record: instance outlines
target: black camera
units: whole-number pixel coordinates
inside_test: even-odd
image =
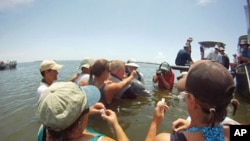
[[[162,75],[162,71],[160,70],[156,72],[157,77],[158,76],[161,76]]]

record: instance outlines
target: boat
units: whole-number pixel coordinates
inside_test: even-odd
[[[234,70],[235,75],[236,87],[235,94],[248,99],[250,100],[250,85],[249,81],[250,63],[242,63],[244,64],[239,64]]]
[[[189,66],[185,66],[175,65],[171,65],[171,68],[175,70],[180,70],[181,72],[186,71],[190,70],[189,69]]]
[[[202,41],[198,42],[200,45],[201,60],[202,59],[204,59],[205,50],[210,48],[214,48],[217,44],[220,48],[221,47],[225,49],[226,44],[222,42],[218,41]]]
[[[246,63],[239,64],[234,68],[232,69],[233,75],[234,73],[236,83],[236,87],[235,94],[242,97],[247,99],[250,100],[250,83],[249,79],[250,67],[250,62],[246,62]],[[238,46],[241,40],[248,40],[248,35],[242,35],[238,38]],[[238,51],[240,48],[241,47],[237,46]]]
[[[248,63],[239,64],[238,66],[231,70],[232,77],[236,78],[235,79],[236,87],[235,91],[235,95],[240,95],[238,96],[244,97],[248,99],[250,99],[250,88],[249,77],[248,77],[250,70],[250,62]],[[204,50],[210,48],[215,47],[215,45],[219,45],[221,47],[225,48],[226,44],[222,43],[224,42],[212,41],[203,41],[198,43],[200,44],[201,59],[204,59]],[[247,40],[247,35],[241,35],[238,40],[238,44],[239,44],[241,40]],[[238,47],[237,47],[238,49],[240,48]]]
[[[13,69],[15,69],[17,65],[17,61],[13,60],[14,61],[8,61],[6,62],[0,61],[0,70]]]
[[[222,47],[225,49],[226,44],[222,42],[216,41],[202,41],[197,43],[201,44],[200,45],[201,59],[204,59],[204,50],[206,49],[215,47],[215,45],[219,45],[217,46]],[[180,70],[181,72],[186,71],[187,71],[189,70],[189,66],[184,66],[172,65],[171,68],[175,70]]]
[[[249,79],[250,67],[250,62],[245,62],[247,63],[243,63],[236,66],[233,71],[234,71],[235,75],[236,83],[236,87],[235,94],[244,98],[249,101],[250,101],[250,83]],[[247,40],[249,44],[250,40],[250,0],[247,0],[247,4],[244,7],[245,12],[246,16],[247,25],[248,29],[247,28],[247,33],[248,34],[239,36],[237,45],[238,44],[237,48],[238,52],[240,49],[239,44],[241,41],[242,40]]]

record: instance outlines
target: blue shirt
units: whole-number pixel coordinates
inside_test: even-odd
[[[190,53],[186,51],[183,49],[181,49],[178,53],[176,59],[175,60],[175,64],[177,65],[186,66],[184,65],[190,61],[192,61]]]
[[[250,58],[250,48],[246,49],[248,50],[243,50],[242,52],[242,56],[249,58]]]

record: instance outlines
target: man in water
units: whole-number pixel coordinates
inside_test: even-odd
[[[70,81],[74,82],[79,85],[82,86],[87,85],[88,83],[90,71],[90,67],[91,65],[94,61],[94,60],[88,57],[85,57],[80,63],[79,69],[81,70],[81,73],[74,74],[70,79]]]
[[[152,81],[154,82],[154,86],[158,87],[160,89],[172,90],[174,83],[175,75],[171,68],[169,64],[165,62],[163,62],[160,66],[156,73],[153,77]]]
[[[40,65],[40,72],[43,78],[42,79],[40,85],[37,90],[37,101],[38,101],[42,92],[46,89],[56,80],[57,80],[58,70],[62,68],[63,66],[63,65],[58,64],[53,60],[44,60]]]

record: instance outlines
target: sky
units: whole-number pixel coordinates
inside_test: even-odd
[[[182,49],[188,37],[192,37],[194,39],[192,43],[192,58],[195,61],[200,59],[199,41],[219,41],[226,44],[226,52],[232,61],[232,54],[236,53],[237,49],[238,37],[247,33],[247,25],[244,7],[248,2],[245,0],[0,0],[0,60],[4,61],[11,60],[15,60],[18,62],[27,62],[38,61],[46,59],[63,60],[80,60],[85,57],[90,57],[94,59],[104,58],[109,60],[120,59],[126,61],[132,58],[138,61],[160,63],[165,61],[173,65],[178,51]],[[206,54],[212,50],[205,50]]]

